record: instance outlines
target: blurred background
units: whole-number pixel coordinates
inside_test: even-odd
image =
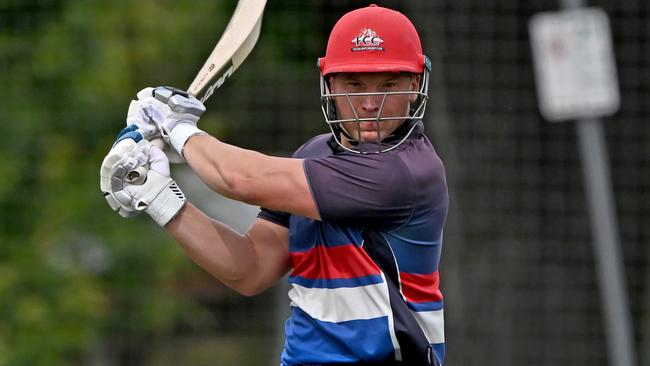
[[[283,322],[288,306],[284,283],[254,298],[243,298],[213,280],[187,258],[183,251],[145,216],[126,221],[111,211],[98,190],[99,165],[123,123],[129,102],[144,86],[170,85],[185,89],[216,43],[236,5],[235,0],[171,1],[0,0],[0,265],[0,365],[147,365],[277,365],[283,341]],[[420,32],[424,49],[434,63],[425,126],[447,168],[451,200],[441,267],[441,286],[445,295],[447,365],[607,365],[605,333],[575,122],[546,123],[538,111],[527,23],[536,12],[558,9],[558,1],[474,0],[375,1],[408,14]],[[329,31],[340,15],[369,1],[315,0],[304,1],[272,0],[268,2],[260,38],[249,59],[210,100],[200,126],[224,141],[270,154],[288,156],[310,136],[328,131],[320,111],[316,58],[323,55]],[[589,1],[610,15],[621,93],[621,111],[604,120],[638,363],[650,366],[650,102],[650,3],[643,0]],[[238,205],[213,195],[186,169],[176,165],[173,173],[192,201],[242,231],[256,214],[256,208]]]

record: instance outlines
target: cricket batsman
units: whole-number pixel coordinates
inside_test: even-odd
[[[391,9],[373,5],[346,13],[332,28],[324,57],[318,59],[322,111],[331,133],[315,136],[299,148],[291,158],[275,157],[229,145],[202,131],[197,125],[205,107],[194,96],[170,87],[144,88],[128,108],[127,126],[121,133],[101,166],[101,189],[111,208],[126,218],[144,212],[169,233],[198,265],[224,284],[245,296],[257,295],[289,274],[291,314],[285,325],[286,337],[280,365],[442,365],[445,357],[443,299],[440,289],[439,268],[444,226],[448,208],[448,194],[444,166],[425,134],[422,121],[427,99],[430,64],[422,50],[418,33],[406,16]],[[214,192],[261,208],[258,216],[244,235],[240,234],[198,210],[171,179],[168,157],[149,141],[162,137],[192,168]],[[144,182],[137,179],[140,171]]]

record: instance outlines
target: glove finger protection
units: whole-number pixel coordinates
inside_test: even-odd
[[[136,100],[131,101],[127,114],[126,122],[127,126],[136,126],[136,130],[146,139],[150,141],[159,148],[165,151],[172,163],[183,163],[184,159],[180,156],[165,142],[166,138],[163,134],[162,125],[167,115],[171,113],[170,109],[166,104],[156,99],[154,95],[155,88],[147,87],[138,92]]]
[[[142,178],[138,184],[143,184],[146,179],[146,170],[148,169],[149,161],[149,152],[153,145],[146,140],[141,140],[141,141],[132,146],[130,150],[123,154],[119,160],[112,165],[110,173],[110,178],[111,192],[119,191],[123,189],[125,183],[135,184],[135,178]],[[134,172],[144,172],[143,176],[134,177]]]
[[[153,92],[155,98],[159,101],[166,104],[172,112],[166,118],[163,124],[163,128],[169,132],[177,125],[181,123],[188,123],[196,126],[201,116],[206,111],[205,107],[198,99],[186,92],[176,88],[170,87],[156,87]]]
[[[185,196],[171,177],[169,173],[169,162],[166,156],[162,151],[145,140],[144,139],[112,166],[110,175],[111,189],[110,194],[120,207],[124,207],[129,211],[145,212],[151,216],[153,220],[161,226],[166,225],[172,218],[176,216],[185,203]],[[133,184],[129,182],[129,174],[142,166],[149,166],[146,175],[146,180],[141,184]]]
[[[161,128],[163,137],[168,144],[172,146],[179,156],[183,157],[183,148],[187,140],[192,136],[206,133],[196,127],[201,116],[206,111],[205,107],[198,99],[186,92],[172,87],[156,87],[153,92],[155,98],[159,101],[167,104],[171,111],[166,117]]]
[[[189,124],[199,131],[196,126],[200,117],[205,111],[205,107],[199,100],[182,90],[170,87],[148,87],[141,90],[137,95],[137,100],[131,102],[127,116],[127,125],[136,125],[139,131],[146,140],[154,141],[160,137],[170,146],[170,133],[175,127],[181,124]],[[178,149],[173,149],[157,144],[158,148],[163,148],[172,162],[178,163],[184,161]]]
[[[104,159],[100,169],[100,189],[111,208],[123,217],[128,217],[126,218],[137,216],[140,212],[129,206],[125,206],[120,204],[111,193],[112,191],[112,180],[111,175],[113,166],[122,160],[124,156],[136,147],[136,142],[132,139],[125,139],[116,143]]]

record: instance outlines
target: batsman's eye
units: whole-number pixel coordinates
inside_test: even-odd
[[[345,83],[347,89],[353,90],[357,90],[361,88],[362,86],[362,84],[360,82],[356,81],[349,81]]]
[[[383,82],[382,87],[383,91],[398,91],[400,88],[400,83],[397,81],[388,81],[384,83]]]

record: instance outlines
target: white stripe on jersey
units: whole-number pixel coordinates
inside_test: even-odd
[[[433,344],[444,343],[444,319],[443,310],[419,312],[411,311],[420,325],[428,341]]]
[[[314,319],[338,323],[345,321],[376,318],[386,316],[392,317],[387,286],[384,280],[384,283],[348,288],[307,288],[294,283],[288,295],[291,300],[291,306],[297,306]]]

